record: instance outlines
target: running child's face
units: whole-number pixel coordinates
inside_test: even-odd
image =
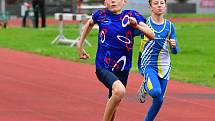
[[[115,14],[120,14],[124,5],[125,5],[126,1],[127,0],[106,0],[104,1],[106,6],[107,6],[108,10],[114,13]]]
[[[161,15],[165,13],[166,11],[166,1],[164,0],[151,0],[149,4],[150,4],[150,8],[153,13],[157,15]]]

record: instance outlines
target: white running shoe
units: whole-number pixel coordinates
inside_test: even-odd
[[[146,82],[144,81],[143,81],[139,89],[137,94],[137,98],[140,103],[144,103],[146,101],[146,97],[147,93],[144,87],[144,86]]]

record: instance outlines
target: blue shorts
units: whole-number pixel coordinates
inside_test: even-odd
[[[115,81],[120,80],[125,87],[126,87],[127,83],[128,76],[129,72],[129,70],[120,71],[112,72],[106,69],[100,68],[98,69],[96,69],[96,73],[97,77],[99,80],[100,81],[109,89],[109,99],[112,95],[112,86]]]

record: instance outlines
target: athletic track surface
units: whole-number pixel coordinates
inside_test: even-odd
[[[211,22],[215,21],[215,18],[211,17],[211,18],[204,17],[206,18],[171,18],[170,21],[175,22]],[[10,27],[21,27],[22,19],[20,18],[16,19],[13,19],[9,20],[8,25]],[[54,18],[47,18],[47,25],[54,25],[58,24],[58,21],[53,19]],[[74,21],[64,21],[65,24],[77,24],[80,22]],[[27,23],[28,24],[29,22],[30,26],[32,26],[32,22],[28,20]]]
[[[89,65],[62,60],[50,57],[46,57],[38,55],[10,50],[11,49],[0,48],[0,121],[101,121],[105,105],[107,94],[106,96],[107,91],[97,79],[95,75],[95,69],[94,65]],[[215,121],[215,89],[183,83],[171,80],[169,83],[167,92],[163,107],[162,108],[155,121]],[[142,77],[138,74],[130,73],[126,96],[122,101],[122,102],[117,113],[116,121],[143,121],[147,109],[150,105],[151,100],[148,96],[146,103],[141,104],[136,101],[136,93],[142,79]]]

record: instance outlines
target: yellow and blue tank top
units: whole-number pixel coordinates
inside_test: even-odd
[[[169,74],[171,66],[170,61],[170,56],[168,47],[169,45],[167,41],[167,39],[175,39],[176,41],[176,48],[171,48],[170,46],[170,49],[173,54],[177,54],[179,50],[175,31],[174,26],[169,20],[165,19],[164,20],[162,24],[157,24],[149,17],[147,20],[147,25],[152,29],[155,34],[155,38],[154,40],[150,40],[145,36],[143,34],[140,48],[138,62],[138,67],[141,74],[144,75],[145,68],[148,66],[150,66],[154,68],[160,78],[169,79]]]
[[[132,65],[131,60],[132,62],[132,52],[134,40],[132,39],[136,36],[141,35],[141,32],[128,25],[128,17],[132,17],[136,18],[137,22],[142,22],[146,23],[146,19],[137,12],[133,10],[125,10],[120,14],[116,15],[112,13],[108,10],[107,9],[105,10],[99,10],[94,13],[93,12],[92,18],[94,22],[94,23],[98,24],[99,28],[98,39],[98,46],[96,56],[96,68],[106,68],[107,70],[114,71],[119,71],[128,70],[130,69]]]

